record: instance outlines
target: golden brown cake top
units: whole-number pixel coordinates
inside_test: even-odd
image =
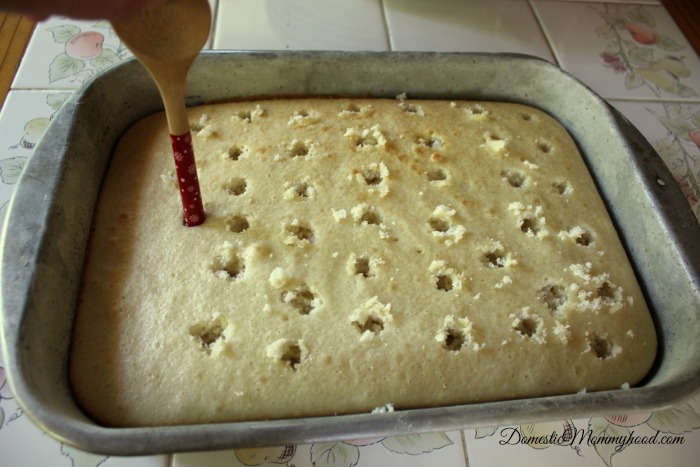
[[[219,104],[189,109],[207,221],[197,228],[183,227],[164,115],[153,115],[136,124],[120,141],[100,198],[76,323],[70,372],[76,396],[89,415],[108,425],[150,425],[296,417],[370,411],[388,405],[401,409],[618,388],[639,382],[650,368],[656,353],[656,338],[649,312],[616,232],[574,142],[558,122],[534,108],[505,103],[398,99],[284,99]]]

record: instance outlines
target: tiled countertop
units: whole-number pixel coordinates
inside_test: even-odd
[[[211,0],[215,18],[209,49],[285,50],[460,51],[517,52],[542,57],[573,74],[614,105],[640,129],[671,169],[696,215],[700,218],[700,58],[660,1],[641,0],[604,3],[560,0],[430,0]],[[275,465],[298,466],[322,466],[427,465],[484,467],[506,465],[636,466],[651,465],[696,466],[700,457],[700,395],[671,409],[651,413],[618,415],[519,426],[427,434],[404,437],[209,453],[173,454],[140,458],[105,457],[81,452],[46,436],[27,419],[15,402],[0,367],[0,466],[228,466]],[[0,217],[4,217],[5,209],[24,165],[54,113],[86,79],[130,55],[105,22],[52,18],[36,26],[0,115]],[[641,443],[619,446],[591,443],[579,437],[564,445],[516,443],[522,435],[563,434],[567,429],[619,436],[636,435]]]

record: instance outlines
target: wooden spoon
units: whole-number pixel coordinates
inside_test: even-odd
[[[205,218],[196,170],[190,127],[185,105],[185,81],[192,63],[208,39],[211,26],[211,12],[208,0],[169,0],[161,6],[145,9],[125,20],[112,23],[113,28],[121,40],[145,67],[156,83],[164,104],[177,172],[184,213],[184,221],[187,226],[195,226],[201,224]]]

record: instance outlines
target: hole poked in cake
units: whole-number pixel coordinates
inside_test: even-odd
[[[472,119],[476,118],[481,119],[486,117],[489,115],[489,111],[484,107],[480,104],[472,104],[474,105],[469,105],[464,108],[464,111],[468,118]]]
[[[588,348],[597,359],[605,360],[613,357],[621,350],[613,344],[607,337],[597,334],[593,334],[587,336],[587,342]]]
[[[595,290],[594,295],[595,299],[599,299],[605,307],[606,306],[611,307],[611,311],[616,311],[622,304],[623,299],[622,296],[622,289],[606,280],[605,279]]]
[[[215,317],[210,321],[200,323],[190,326],[188,331],[190,336],[194,339],[198,347],[208,355],[212,355],[212,350],[216,347],[217,343],[225,341],[225,329],[226,325],[220,317]]]
[[[288,149],[287,154],[289,158],[305,157],[309,156],[311,152],[311,148],[310,143],[294,140]]]
[[[483,134],[483,140],[482,147],[486,148],[489,152],[496,153],[501,153],[505,149],[507,142],[507,138],[500,133],[495,131],[488,131]]]
[[[384,331],[387,324],[393,320],[393,316],[391,313],[391,304],[385,304],[379,301],[378,297],[373,297],[363,305],[354,310],[350,317],[350,322],[361,334],[361,341],[369,339],[378,336]]]
[[[460,351],[465,342],[465,335],[463,331],[459,329],[453,328],[449,328],[445,330],[445,336],[442,342],[442,345],[444,349],[452,351]]]
[[[589,230],[582,227],[577,227],[579,228],[574,228],[576,232],[571,232],[574,236],[577,244],[583,246],[589,246],[594,243],[595,239],[593,233]]]
[[[313,230],[310,225],[295,219],[290,223],[283,225],[283,241],[286,245],[295,246],[303,246],[315,242],[316,238]]]
[[[381,130],[379,125],[375,125],[368,129],[366,128],[362,129],[350,128],[346,129],[345,136],[350,138],[357,149],[362,149],[380,148],[386,146],[387,141]]]
[[[248,220],[246,216],[242,214],[238,214],[230,217],[226,222],[226,229],[234,233],[241,233],[249,229],[250,225]]]
[[[299,109],[294,111],[293,115],[288,119],[288,125],[294,125],[303,126],[314,123],[318,120],[316,113],[305,109]]]
[[[449,266],[448,268],[443,260],[437,260],[432,262],[429,268],[429,271],[431,275],[431,279],[436,289],[445,292],[450,292],[454,290],[461,290],[462,286],[462,275]]]
[[[423,107],[419,105],[413,103],[409,103],[402,100],[399,104],[400,109],[404,112],[410,115],[420,116],[424,116],[425,114]]]
[[[563,240],[569,239],[574,241],[578,245],[583,247],[587,247],[595,245],[595,235],[593,231],[585,227],[579,226],[574,226],[567,231],[563,231],[559,233],[559,238]]]
[[[235,253],[229,253],[215,258],[210,267],[213,273],[218,277],[222,279],[237,280],[241,279],[243,277],[245,270],[245,262],[242,256]]]
[[[438,205],[433,211],[432,216],[428,219],[427,223],[432,233],[433,237],[449,246],[457,243],[463,238],[466,233],[466,229],[463,225],[455,223],[456,210],[448,206],[442,205]]]
[[[341,113],[354,114],[358,114],[362,112],[362,108],[356,104],[352,103],[346,106],[340,111]]]
[[[304,361],[308,352],[302,340],[298,340],[286,338],[282,338],[267,346],[266,351],[267,357],[277,361],[284,366],[296,372],[298,368]]]
[[[496,269],[515,266],[519,263],[508,250],[507,252],[503,244],[499,241],[490,238],[476,247],[481,253],[480,259],[483,265],[490,269]]]
[[[370,263],[369,258],[365,257],[354,258],[356,259],[353,262],[353,267],[352,267],[354,274],[358,275],[358,274],[364,277],[370,277],[374,275],[370,268]]]
[[[435,336],[435,340],[440,343],[443,349],[457,353],[468,345],[471,345],[473,350],[478,351],[484,347],[484,343],[478,344],[475,341],[476,333],[471,321],[467,318],[456,318],[452,315],[447,315],[444,320],[443,324]]]
[[[231,113],[231,119],[249,123],[259,117],[263,116],[265,112],[264,111],[259,104],[252,109],[239,109]]]
[[[247,148],[235,145],[231,145],[226,151],[225,154],[227,158],[233,161],[237,161],[248,153],[248,149]]]
[[[570,194],[573,190],[573,188],[569,182],[565,180],[555,180],[552,184],[553,189],[560,195],[566,195]]]
[[[361,118],[366,117],[372,114],[373,108],[372,104],[366,105],[360,105],[356,103],[344,103],[338,113],[338,117],[343,118]]]
[[[438,149],[444,147],[445,143],[442,137],[434,133],[421,135],[416,137],[416,146],[432,149]]]
[[[528,337],[532,337],[537,331],[538,324],[534,319],[528,317],[524,318],[520,318],[516,324],[513,329],[522,335]]]
[[[199,121],[197,122],[190,122],[189,128],[190,127],[191,132],[196,134],[204,130],[205,126],[204,122]]]
[[[552,154],[554,149],[552,144],[549,142],[545,140],[539,140],[537,141],[536,142],[536,146],[538,150],[542,153],[547,155]]]
[[[316,295],[305,283],[301,283],[299,286],[293,289],[287,289],[282,291],[280,295],[282,302],[289,305],[301,315],[308,315],[314,311],[319,305],[319,301],[316,297]]]
[[[228,181],[224,187],[224,190],[228,193],[234,196],[238,196],[242,195],[247,191],[248,185],[246,180],[242,178],[236,177],[238,178],[233,178]]]
[[[368,165],[353,169],[353,173],[352,177],[359,183],[366,186],[369,193],[378,193],[381,197],[385,197],[389,192],[389,187],[387,181],[389,174],[389,170],[383,162],[373,163]]]
[[[526,216],[521,219],[518,224],[521,231],[522,232],[529,236],[537,236],[541,233],[543,228],[541,219],[536,217]]]
[[[531,313],[529,307],[526,307],[521,310],[519,314],[511,314],[510,316],[512,320],[512,330],[518,335],[523,338],[527,338],[541,344],[545,342],[546,333],[542,319],[538,315]]]
[[[435,217],[431,217],[428,222],[431,229],[435,232],[443,233],[447,232],[450,228],[450,224],[448,220],[444,218]]]
[[[385,262],[380,258],[367,255],[369,254],[359,255],[352,254],[349,259],[347,265],[347,270],[349,274],[354,276],[356,275],[365,278],[376,277],[378,268]]]
[[[384,329],[384,322],[381,318],[373,316],[368,316],[364,322],[352,321],[361,334],[368,332],[374,335],[379,335]]]
[[[503,268],[505,265],[507,260],[504,251],[501,249],[494,249],[484,253],[482,256],[482,263],[489,268],[495,269],[496,268]]]
[[[362,177],[365,183],[370,186],[379,184],[384,180],[379,170],[373,169],[368,169],[362,172]]]
[[[504,170],[500,174],[503,179],[511,186],[515,188],[520,188],[526,185],[527,177],[521,172],[513,170]]]
[[[306,181],[299,181],[297,182],[291,182],[285,183],[284,187],[284,191],[283,198],[286,200],[295,200],[293,199],[301,200],[313,198],[315,197],[316,191],[314,187]]]
[[[547,284],[538,291],[537,296],[547,307],[550,311],[556,314],[560,313],[563,306],[568,302],[568,296],[566,288],[559,284]]]
[[[448,292],[454,289],[454,282],[452,276],[447,274],[437,274],[435,280],[435,284],[437,289],[443,291]]]
[[[363,203],[351,209],[351,213],[356,224],[359,225],[378,225],[382,224],[382,217],[377,207],[368,205]]]
[[[437,168],[426,172],[426,177],[429,182],[443,182],[447,181],[449,176],[448,172],[444,169],[440,168]]]

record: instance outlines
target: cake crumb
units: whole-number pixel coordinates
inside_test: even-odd
[[[494,287],[498,289],[500,289],[504,287],[506,285],[512,284],[513,281],[512,280],[510,276],[506,275],[505,275],[500,282],[496,283]]]
[[[348,215],[346,210],[345,209],[341,209],[335,210],[336,209],[331,209],[333,216],[334,220],[338,223],[341,224],[345,222],[348,218]]]
[[[556,319],[555,324],[553,331],[554,336],[557,337],[562,344],[566,345],[568,342],[571,334],[570,329],[570,325],[562,323]]]
[[[378,407],[372,410],[371,413],[373,414],[377,414],[390,413],[395,411],[394,407],[392,403],[388,403],[383,406]]]
[[[278,289],[283,287],[288,284],[291,278],[282,267],[276,267],[272,272],[269,277],[269,282],[271,286]]]

